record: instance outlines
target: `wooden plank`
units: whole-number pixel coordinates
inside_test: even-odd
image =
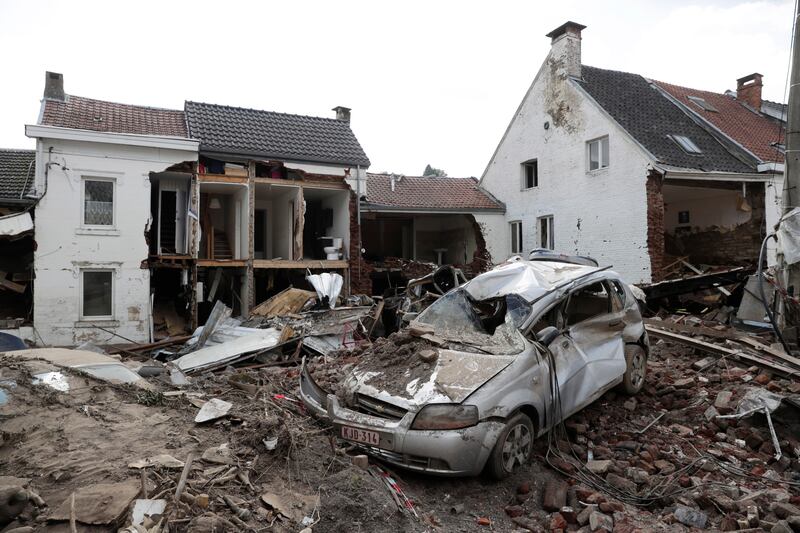
[[[24,293],[26,286],[12,281],[7,279],[6,278],[7,273],[0,270],[0,288],[4,288],[20,294]]]
[[[645,328],[649,334],[669,341],[687,345],[706,352],[714,354],[727,356],[737,360],[741,360],[771,369],[782,374],[789,376],[800,376],[800,370],[788,367],[767,359],[741,351],[731,349],[661,329],[646,323]]]
[[[204,259],[200,259],[196,262],[198,267],[243,267],[247,266],[247,260],[222,260]]]
[[[348,268],[348,262],[345,260],[299,260],[295,261],[285,260],[269,260],[257,259],[253,261],[253,267],[257,269],[303,269],[307,268],[312,269],[338,270]],[[198,265],[202,266],[199,261]]]
[[[308,301],[316,296],[315,292],[289,287],[258,305],[251,310],[251,315],[255,315],[270,318],[277,316],[282,316],[293,313],[298,313]]]
[[[304,187],[316,189],[323,189],[346,190],[350,187],[344,182],[344,177],[341,178],[343,182],[325,182],[309,180],[304,180],[302,181],[262,177],[255,177],[253,181],[257,184],[265,184],[289,187]]]
[[[761,343],[751,337],[743,336],[736,339],[737,341],[748,345],[760,351],[775,357],[785,362],[800,368],[800,359],[799,359],[788,354],[781,350],[777,350],[771,347]]]
[[[689,261],[682,260],[681,261],[682,264],[691,270],[696,274],[701,275],[706,273],[698,268],[688,262]],[[731,293],[726,289],[719,286],[714,287],[721,293],[727,297],[731,296]]]
[[[203,173],[197,175],[198,180],[202,183],[227,183],[248,184],[249,177],[245,176],[236,176],[216,174],[201,174]]]

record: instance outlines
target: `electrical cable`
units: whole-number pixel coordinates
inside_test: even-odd
[[[792,353],[779,328],[775,320],[773,313],[768,304],[763,285],[765,280],[763,272],[764,253],[768,242],[771,237],[777,239],[776,233],[771,233],[766,236],[762,242],[759,254],[757,273],[756,274],[762,303],[778,340],[779,340],[787,354]]]

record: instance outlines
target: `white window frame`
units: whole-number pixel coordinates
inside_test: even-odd
[[[521,190],[530,190],[539,187],[539,178],[538,159],[534,158],[521,163]],[[527,182],[527,170],[529,166],[535,166],[535,174],[534,185],[528,187]]]
[[[539,245],[538,247],[553,250],[555,249],[554,230],[554,215],[546,215],[537,218],[537,241]],[[547,236],[546,234],[547,246],[542,241],[542,234],[543,224],[546,224]]]
[[[117,226],[116,210],[117,200],[118,199],[116,178],[104,177],[88,175],[83,175],[81,181],[80,208],[80,227],[86,229],[109,230],[115,230]],[[87,181],[108,182],[112,182],[112,225],[88,224],[85,221],[85,212],[86,184]]]
[[[515,255],[522,254],[523,247],[522,236],[522,220],[517,220],[515,221],[510,221],[509,223],[511,242],[511,255]],[[515,237],[517,242],[517,249],[514,248]]]
[[[605,135],[588,141],[586,143],[586,166],[587,172],[597,172],[607,168],[610,166],[610,145],[609,136]],[[591,148],[593,144],[598,144],[598,151],[599,167],[595,169],[591,169]],[[607,147],[606,153],[607,152],[605,159],[602,147],[604,141]]]
[[[116,270],[107,268],[88,268],[80,270],[79,283],[79,313],[81,321],[114,321],[115,299],[115,287],[116,289],[115,278]],[[111,274],[111,315],[85,315],[84,308],[84,273],[97,273],[100,272]]]

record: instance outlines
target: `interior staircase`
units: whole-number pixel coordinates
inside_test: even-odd
[[[233,259],[233,255],[226,233],[223,231],[219,231],[215,230],[214,235],[214,240],[213,255],[215,260],[229,260]]]

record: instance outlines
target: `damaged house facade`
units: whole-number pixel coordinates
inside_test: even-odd
[[[35,200],[31,196],[34,187],[35,169],[35,150],[0,150],[0,330],[18,330],[22,327],[27,334],[32,334],[32,311],[33,297],[32,284],[34,243],[33,234],[33,219],[31,215]]]
[[[709,265],[755,265],[765,230],[778,222],[782,187],[784,110],[781,105],[761,100],[762,78],[758,73],[739,79],[736,93],[717,94],[654,81],[638,75],[584,66],[581,60],[581,25],[570,21],[547,35],[553,40],[551,48],[486,168],[479,184],[506,205],[504,238],[488,240],[492,257],[526,254],[537,247],[592,256],[602,264],[611,264],[628,281],[646,283],[663,279],[666,267],[678,259]]]
[[[360,207],[362,258],[357,266],[359,278],[363,280],[362,291],[368,294],[381,294],[388,288],[405,285],[408,280],[429,274],[433,265],[449,264],[461,269],[468,278],[491,268],[493,258],[488,254],[487,239],[505,229],[505,206],[479,187],[475,178],[425,177],[369,173],[367,177],[368,193],[362,200]]]
[[[26,134],[36,140],[35,217],[35,283],[33,313],[37,345],[79,345],[85,342],[120,342],[120,337],[143,343],[151,338],[151,272],[147,264],[151,223],[151,197],[162,179],[168,179],[186,189],[189,185],[192,166],[197,159],[198,142],[188,139],[184,112],[112,103],[64,94],[61,74],[47,73],[45,91],[38,124],[26,126]],[[184,172],[171,172],[176,165]]]
[[[247,316],[252,306],[290,285],[303,284],[307,271],[341,272],[349,291],[351,258],[358,249],[357,197],[366,193],[367,158],[350,128],[348,108],[335,108],[337,118],[325,119],[186,101],[184,110],[170,110],[102,101],[65,94],[62,75],[48,72],[39,121],[26,127],[26,135],[37,140],[31,198],[36,201],[33,312],[34,332],[22,335],[35,343],[60,346],[127,341],[148,342],[168,335],[177,336],[204,323],[215,301],[222,300],[237,315]]]

